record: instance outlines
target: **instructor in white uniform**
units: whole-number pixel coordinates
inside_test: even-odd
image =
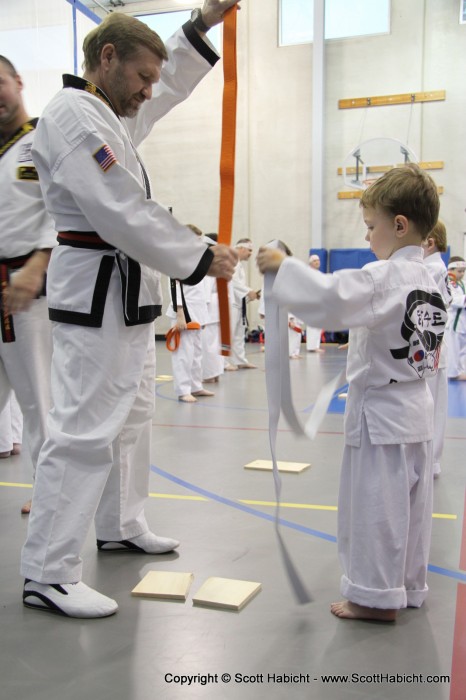
[[[38,175],[31,156],[31,151],[37,120],[29,118],[22,99],[23,83],[14,66],[6,57],[0,55],[0,268],[2,304],[0,348],[0,412],[8,403],[13,388],[23,414],[25,443],[29,449],[34,471],[46,433],[46,420],[50,405],[50,368],[52,348],[52,337],[45,296],[45,275],[52,247],[56,245],[56,234],[51,218],[47,213],[39,184]],[[22,512],[29,513],[29,502],[23,505]]]
[[[197,284],[206,274],[231,279],[236,261],[235,251],[222,245],[210,248],[151,198],[150,181],[135,148],[148,134],[154,122],[187,96],[219,58],[204,37],[205,30],[223,20],[224,12],[238,0],[210,0],[164,45],[157,34],[136,19],[113,12],[84,39],[85,77],[64,76],[64,89],[50,102],[40,121],[33,152],[47,207],[55,220],[59,243],[51,258],[48,282],[49,315],[53,323],[52,395],[54,404],[48,420],[49,436],[40,455],[28,535],[22,554],[22,573],[26,578],[23,597],[24,605],[76,617],[105,617],[117,611],[117,603],[82,583],[80,551],[94,518],[99,550],[165,553],[179,546],[175,539],[154,536],[145,520],[144,504],[148,491],[151,425],[155,392],[154,319],[161,313],[160,272],[189,284]]]

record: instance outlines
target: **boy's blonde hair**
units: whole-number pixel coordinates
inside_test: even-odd
[[[446,228],[442,221],[438,220],[432,231],[428,234],[428,238],[432,238],[439,252],[444,253],[447,251],[447,237]]]
[[[388,214],[393,216],[402,215],[412,222],[424,241],[437,222],[440,205],[437,188],[432,178],[415,164],[410,164],[394,168],[386,173],[372,184],[363,192],[360,203],[361,208],[380,208]]]
[[[133,17],[120,13],[112,13],[107,15],[101,23],[86,36],[83,43],[84,61],[84,69],[91,71],[97,69],[100,64],[100,57],[103,46],[110,44],[114,45],[119,59],[123,61],[131,57],[142,47],[146,47],[162,60],[168,60],[168,55],[164,43],[157,33],[151,29],[147,25]]]

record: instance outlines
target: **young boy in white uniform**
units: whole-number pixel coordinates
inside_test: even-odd
[[[441,459],[443,451],[445,429],[448,410],[448,391],[447,360],[448,350],[446,341],[447,330],[442,343],[437,375],[427,379],[434,401],[434,437],[433,441],[434,479],[439,477],[441,470]],[[440,254],[447,252],[447,238],[445,225],[439,220],[423,244],[424,256],[424,261],[439,289],[447,310],[451,304],[452,294],[447,269]]]
[[[10,397],[0,414],[0,459],[4,459],[14,455],[20,454],[21,450],[23,427],[23,419],[21,411],[14,392],[10,392]],[[28,514],[29,510],[23,513]]]
[[[446,310],[438,289],[424,265],[421,244],[437,222],[439,207],[437,189],[432,179],[415,165],[392,169],[364,191],[361,201],[367,232],[366,238],[378,260],[359,270],[350,269],[323,275],[275,249],[260,248],[257,264],[262,272],[277,272],[273,288],[274,297],[286,308],[295,312],[310,325],[352,330],[349,345],[347,375],[349,386],[345,420],[345,446],[342,466],[338,518],[338,549],[343,571],[341,591],[347,600],[331,604],[331,612],[339,617],[393,621],[399,608],[421,606],[427,594],[426,576],[431,532],[433,479],[432,472],[433,401],[425,379],[437,372],[441,342],[446,324]]]
[[[245,315],[246,304],[250,301],[258,299],[258,294],[246,284],[246,274],[242,263],[246,261],[251,257],[253,249],[252,242],[249,238],[243,238],[238,241],[235,247],[238,253],[239,259],[232,280],[232,286],[233,298],[231,307],[231,355],[227,367],[231,364],[233,368],[244,369],[253,369],[257,367],[246,359],[245,341]]]
[[[171,357],[174,381],[174,389],[179,401],[186,403],[195,403],[198,396],[214,396],[213,392],[204,389],[202,385],[202,331],[208,319],[208,311],[206,293],[205,278],[199,284],[183,286],[177,280],[169,280],[171,300],[166,314],[172,321],[172,327],[180,334],[178,347],[172,350]],[[202,236],[202,231],[192,224],[187,226],[198,236]],[[187,327],[189,322],[198,324],[198,328]]]
[[[306,348],[308,352],[325,352],[320,346],[321,342],[322,329],[318,328],[314,328],[310,326],[306,326]],[[308,265],[316,270],[320,270],[321,263],[319,255],[313,254],[309,257]]]
[[[464,277],[466,270],[466,261],[460,256],[451,256],[448,266],[448,270],[451,283],[452,297],[452,302],[449,310],[449,314],[447,330],[448,357],[447,364],[448,379],[455,381],[466,381],[466,291],[464,283]]]
[[[207,321],[202,331],[201,339],[202,341],[202,381],[205,383],[217,383],[221,375],[223,375],[225,365],[224,358],[221,354],[221,339],[219,303],[217,283],[215,278],[205,277],[203,281],[205,286],[205,290],[207,305]],[[206,234],[205,241],[212,246],[217,240],[217,234]],[[228,283],[228,290],[230,296],[231,294],[231,283]]]

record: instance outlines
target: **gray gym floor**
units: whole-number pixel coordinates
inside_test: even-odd
[[[283,474],[281,530],[293,560],[314,599],[308,605],[297,604],[283,567],[274,527],[274,487],[271,473],[247,470],[243,466],[254,459],[269,459],[264,361],[258,345],[249,345],[249,359],[260,368],[226,373],[214,388],[215,396],[190,405],[177,402],[170,381],[158,381],[148,518],[155,532],[182,540],[178,553],[156,557],[146,555],[97,553],[92,531],[83,550],[85,582],[117,600],[121,609],[113,618],[81,621],[25,609],[21,603],[20,552],[28,520],[18,512],[31,493],[31,469],[25,456],[0,461],[0,499],[2,552],[0,613],[1,619],[0,696],[5,700],[115,700],[280,699],[349,700],[356,698],[375,700],[446,700],[451,692],[448,682],[425,682],[428,676],[449,676],[451,669],[457,588],[466,578],[459,568],[466,473],[464,467],[466,386],[455,387],[454,416],[448,418],[442,476],[436,482],[429,598],[423,608],[403,610],[394,624],[339,620],[329,613],[329,603],[339,599],[339,569],[335,540],[339,466],[343,443],[343,413],[328,413],[314,442],[295,438],[284,423],[279,433],[278,458],[283,461],[310,462],[313,466],[300,474]],[[302,359],[291,363],[295,400],[301,411],[311,405],[320,387],[345,364],[346,354],[332,345],[322,354],[306,354],[303,344]],[[240,613],[193,607],[192,596],[210,575],[261,582],[262,590]],[[194,573],[194,580],[186,603],[132,598],[130,590],[152,569]],[[158,375],[171,373],[170,358],[162,343],[158,342]],[[350,678],[325,682],[325,674]]]

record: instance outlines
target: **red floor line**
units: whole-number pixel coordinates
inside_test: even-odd
[[[457,586],[457,596],[453,647],[451,677],[450,700],[464,700],[465,696],[466,680],[466,584],[460,582]],[[460,570],[466,570],[466,494],[463,515],[462,540],[460,558]]]
[[[201,429],[205,428],[211,430],[216,430],[249,431],[268,432],[268,427],[260,428],[248,427],[203,425],[171,424],[158,423],[154,422],[153,425],[157,427],[176,428],[180,428]],[[343,431],[318,431],[318,435],[343,435]],[[466,440],[466,437],[450,437],[446,436],[444,440]],[[284,428],[279,430],[278,432],[289,433],[293,430]]]
[[[215,430],[248,431],[268,432],[268,427],[260,428],[248,427],[226,426],[201,425],[195,424],[188,425],[186,424],[167,424],[154,422],[153,426],[157,427],[174,428],[202,429]],[[343,431],[319,431],[319,435],[343,435]],[[278,432],[289,433],[294,432],[290,429],[279,429]]]
[[[466,492],[465,494],[465,499],[463,515],[463,519],[462,540],[460,558],[459,568],[464,571],[466,571]],[[466,655],[465,660],[466,662]]]
[[[457,600],[452,662],[451,679],[450,696],[450,700],[464,700],[465,696],[466,682],[466,665],[465,661],[466,657],[466,584],[457,583]]]

